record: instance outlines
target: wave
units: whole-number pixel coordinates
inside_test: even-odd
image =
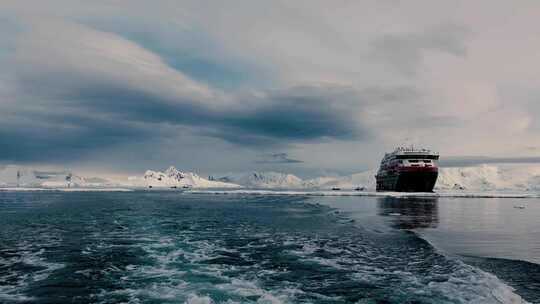
[[[404,230],[393,229],[377,232],[359,227],[358,222],[346,220],[347,214],[324,205],[312,204],[308,198],[289,196],[224,196],[160,194],[142,197],[138,194],[109,195],[101,194],[99,202],[94,201],[98,196],[72,210],[75,196],[69,194],[68,210],[52,204],[47,215],[33,218],[34,222],[18,235],[22,240],[13,239],[14,252],[2,252],[3,261],[15,265],[16,261],[6,259],[10,254],[29,255],[24,264],[37,266],[14,274],[23,288],[16,289],[15,285],[4,293],[24,300],[33,297],[47,302],[68,292],[63,287],[71,283],[69,292],[80,292],[74,301],[102,303],[118,302],[131,303],[149,302],[172,303],[339,303],[373,302],[402,303],[525,303],[514,291],[495,276],[476,267],[445,256],[419,237]],[[50,250],[62,253],[60,260],[67,264],[57,264]],[[35,282],[45,282],[41,289],[33,289]],[[63,223],[54,227],[42,223]],[[16,302],[6,298],[3,302]],[[21,226],[29,223],[23,220]]]
[[[407,299],[415,299],[420,303],[526,303],[515,291],[492,274],[441,254],[428,243],[414,235],[403,231],[375,235],[369,234],[358,235],[359,231],[351,228],[349,224],[340,223],[337,233],[313,235],[309,233],[286,234],[259,232],[255,234],[252,227],[239,225],[240,229],[211,241],[205,236],[185,234],[174,237],[156,235],[155,241],[141,246],[150,262],[141,266],[131,265],[122,270],[126,282],[139,282],[136,287],[126,283],[126,287],[95,295],[105,302],[112,297],[123,295],[132,301],[143,298],[164,301],[183,299],[187,303],[213,303],[229,301],[229,303],[281,303],[316,302],[323,299],[328,302],[354,302],[362,300],[401,302]],[[221,235],[217,226],[197,224],[197,232]],[[325,216],[334,217],[324,209]],[[212,226],[211,232],[203,232]]]
[[[29,240],[24,239],[15,241],[5,248],[0,250],[0,282],[4,282],[0,286],[0,302],[26,302],[35,300],[35,298],[27,295],[27,290],[35,283],[46,281],[52,273],[64,267],[66,264],[51,262],[45,256],[50,253],[42,247],[53,246],[61,241],[56,234],[42,233],[39,230],[34,233],[40,236]]]

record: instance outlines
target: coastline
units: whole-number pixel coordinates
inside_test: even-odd
[[[380,197],[417,197],[424,198],[426,197],[467,198],[540,198],[540,192],[516,191],[448,191],[444,190],[436,192],[381,192],[371,191],[337,190],[302,190],[280,189],[234,189],[236,190],[207,188],[183,189],[155,188],[151,189],[143,188],[118,187],[110,188],[65,188],[21,187],[7,187],[0,188],[0,192],[17,192],[40,191],[75,192],[156,192],[173,192],[194,194],[233,195],[237,194],[242,195],[303,196],[357,196]]]

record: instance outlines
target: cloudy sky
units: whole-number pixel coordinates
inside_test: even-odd
[[[429,147],[456,161],[466,163],[479,159],[539,161],[540,151],[540,7],[539,1],[410,1],[388,0],[364,1],[112,1],[20,1],[0,0],[0,164],[58,165],[86,171],[139,172],[148,168],[160,169],[171,165],[204,173],[243,171],[255,169],[288,171],[303,175],[315,175],[327,172],[354,172],[376,167],[383,153],[404,142]]]

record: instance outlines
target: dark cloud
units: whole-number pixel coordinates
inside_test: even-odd
[[[88,154],[127,142],[152,138],[151,134],[156,134],[139,123],[115,120],[102,114],[96,114],[92,116],[81,115],[81,113],[72,113],[65,115],[26,112],[9,120],[3,120],[0,124],[0,144],[3,148],[0,152],[0,160],[5,161],[23,162],[30,161],[39,161],[44,160],[54,162],[72,161],[82,158]],[[162,130],[161,135],[166,136],[166,132]]]
[[[7,147],[0,150],[0,159],[18,161],[51,160],[73,158],[112,146],[137,141],[153,140],[157,137],[173,136],[175,127],[190,128],[200,135],[215,137],[234,144],[260,149],[316,140],[335,139],[351,140],[369,138],[369,131],[357,117],[363,105],[355,91],[350,88],[332,85],[303,86],[279,90],[268,90],[245,94],[228,94],[194,81],[179,71],[171,68],[156,55],[131,42],[111,33],[105,33],[74,24],[69,25],[43,22],[20,37],[15,56],[11,61],[17,91],[14,102],[0,105],[3,111],[0,134],[0,143]]]
[[[81,153],[125,142],[151,139],[157,136],[171,136],[169,127],[174,125],[194,127],[200,135],[215,137],[239,145],[246,145],[254,147],[258,145],[273,146],[327,138],[350,139],[364,138],[369,131],[363,130],[352,114],[344,111],[345,105],[327,105],[333,101],[340,103],[329,96],[319,96],[318,88],[302,88],[311,94],[303,95],[292,89],[295,93],[290,96],[287,90],[263,98],[254,96],[250,106],[242,104],[226,109],[213,109],[188,100],[174,102],[129,88],[104,86],[89,86],[85,89],[73,92],[61,99],[42,100],[43,107],[37,112],[18,109],[18,120],[2,124],[2,140],[5,144],[10,143],[10,149],[3,149],[0,153],[3,158],[25,160],[36,158],[48,159],[58,157],[76,156]]]
[[[328,83],[249,91],[220,89],[231,85],[207,83],[212,77],[194,77],[198,73],[215,73],[219,79],[232,71],[223,58],[205,72],[203,66],[184,71],[191,63],[197,64],[197,58],[182,59],[203,47],[199,44],[195,49],[185,48],[180,43],[160,45],[163,41],[150,39],[151,49],[142,48],[145,40],[139,37],[138,44],[119,35],[127,30],[103,31],[69,21],[34,20],[17,33],[17,39],[12,39],[12,51],[4,55],[5,68],[0,74],[8,75],[9,81],[3,84],[0,77],[0,144],[5,147],[0,150],[0,161],[35,161],[58,162],[81,159],[89,155],[105,155],[108,149],[148,143],[143,150],[121,148],[123,153],[140,155],[141,159],[162,153],[155,145],[161,141],[174,141],[188,133],[202,142],[212,142],[204,148],[226,145],[248,149],[254,154],[270,151],[282,151],[297,144],[345,141],[360,143],[373,140],[382,125],[401,126],[419,116],[428,119],[419,123],[448,125],[454,123],[450,118],[421,115],[422,107],[414,106],[422,96],[415,87],[403,86],[373,86],[359,90],[346,86]],[[459,49],[426,35],[404,39],[406,46],[414,50],[445,48],[457,54]],[[284,153],[273,153],[255,163],[290,164],[303,162],[289,157]],[[256,71],[248,64],[249,68],[241,68],[233,73],[237,80],[230,83],[245,81],[237,74]],[[2,96],[2,87],[9,87],[9,96]],[[393,113],[400,113],[406,121],[400,121]],[[134,160],[139,158],[129,155],[125,159]],[[134,40],[140,32],[130,33]],[[216,55],[211,53],[207,59],[211,61]],[[174,38],[173,33],[165,37]]]
[[[294,164],[303,163],[303,161],[295,159],[289,158],[288,154],[283,152],[281,153],[277,153],[265,154],[261,155],[259,160],[256,161],[256,163],[263,164]]]
[[[497,157],[475,156],[463,156],[461,157],[452,157],[442,158],[440,161],[440,166],[445,167],[455,167],[474,166],[484,164],[505,164],[536,163],[540,163],[540,157]]]
[[[216,113],[218,117],[213,118],[219,122],[222,132],[216,135],[230,141],[242,142],[245,137],[247,142],[257,138],[264,141],[301,141],[320,140],[326,138],[343,139],[347,140],[368,138],[370,132],[367,127],[363,126],[357,115],[365,105],[355,91],[337,86],[305,86],[270,92],[264,97],[253,97],[248,101],[243,102],[246,108],[240,108],[235,111]],[[237,139],[231,139],[232,135]]]

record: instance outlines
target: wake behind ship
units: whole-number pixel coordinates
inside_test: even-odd
[[[416,149],[412,147],[407,148],[403,147],[399,147],[390,153],[386,153],[382,161],[376,176],[376,191],[383,191],[418,192],[432,192],[438,176],[438,164],[439,154],[426,149]]]

